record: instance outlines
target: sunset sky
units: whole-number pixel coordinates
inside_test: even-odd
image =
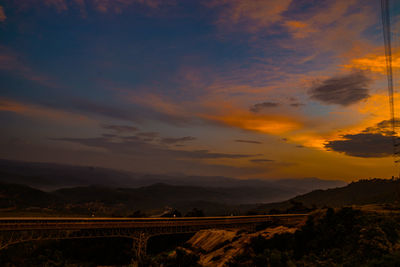
[[[148,173],[208,175],[219,175],[243,178],[291,178],[314,177],[349,181],[362,178],[375,177],[387,178],[398,174],[392,158],[385,63],[379,1],[351,0],[263,0],[0,0],[0,124],[0,158],[42,162],[52,162],[96,166]],[[396,71],[400,64],[395,52],[394,65]],[[396,102],[400,108],[400,95],[395,94]]]

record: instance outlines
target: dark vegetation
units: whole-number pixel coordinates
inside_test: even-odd
[[[139,264],[139,266],[148,267],[156,267],[160,266],[169,267],[203,267],[198,263],[199,259],[199,256],[192,253],[188,253],[184,248],[177,248],[173,253],[174,255],[165,252],[151,258],[149,257]]]
[[[193,208],[193,209],[187,212],[185,216],[186,217],[204,217],[205,215],[203,211],[196,208]]]
[[[132,249],[132,240],[127,238],[96,238],[92,239],[66,240],[53,240],[30,242],[23,243],[11,246],[0,253],[0,266],[19,266],[23,267],[28,266],[91,266],[129,266],[134,258],[134,253]],[[177,247],[182,245],[194,234],[169,234],[171,235],[156,236],[149,239],[147,249],[147,256],[142,260],[141,265],[146,267],[146,263],[155,263],[163,260],[167,262],[168,254],[163,251],[172,251]],[[188,262],[186,258],[177,261]],[[184,253],[178,255],[184,258]],[[166,265],[170,267],[175,265]],[[184,267],[189,265],[180,265]]]
[[[170,209],[170,210],[164,213],[161,217],[182,217],[182,216],[181,212],[176,209]]]
[[[195,234],[193,233],[185,233],[181,234],[171,234],[156,236],[151,237],[148,241],[147,251],[147,255],[150,255],[150,257],[153,257],[157,255],[166,251],[171,251],[175,249],[176,247],[181,246]]]
[[[400,214],[387,215],[372,213],[368,213],[346,207],[338,210],[328,208],[323,216],[319,213],[310,216],[306,224],[299,230],[293,234],[286,234],[276,235],[270,239],[259,236],[252,239],[250,244],[246,248],[246,252],[237,256],[230,262],[228,266],[400,266]]]
[[[30,242],[17,244],[1,251],[0,256],[0,260],[1,266],[78,266],[119,265],[126,265],[130,263],[133,256],[132,245],[132,240],[125,238],[97,238],[95,239],[65,240],[54,240]]]

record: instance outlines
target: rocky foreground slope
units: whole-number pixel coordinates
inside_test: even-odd
[[[257,267],[276,266],[400,266],[400,212],[396,210],[385,212],[359,210],[351,207],[336,209],[329,208],[317,211],[310,215],[305,224],[299,227],[290,228],[283,226],[270,227],[253,233],[247,233],[243,231],[211,230],[199,232],[190,239],[184,247],[178,248],[173,252],[158,260],[159,267],[161,262],[164,267],[175,266],[253,266]]]
[[[290,228],[283,226],[277,226],[279,227],[270,228],[250,234],[244,232],[239,230],[204,230],[197,232],[187,243],[189,247],[184,248],[186,253],[192,253],[197,255],[200,257],[198,263],[204,266],[211,266],[220,267],[224,266],[237,255],[244,253],[246,248],[253,237],[261,236],[267,239],[273,237],[275,234],[292,233],[296,232],[296,228]],[[170,257],[175,257],[174,252]]]

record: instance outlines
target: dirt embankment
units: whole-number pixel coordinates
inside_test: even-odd
[[[266,238],[272,238],[275,234],[290,233],[294,233],[298,228],[290,228],[282,226],[272,228],[268,228],[258,232],[252,233],[248,233],[242,230],[203,230],[196,233],[187,243],[188,247],[185,249],[187,253],[193,253],[199,255],[200,257],[199,263],[204,266],[223,267],[231,259],[235,256],[243,253],[246,246],[250,241],[251,238],[260,235],[264,236]]]

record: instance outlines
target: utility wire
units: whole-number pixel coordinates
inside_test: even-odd
[[[394,107],[394,96],[393,98],[394,92],[393,80],[392,57],[391,31],[391,24],[389,0],[381,0],[381,12],[383,31],[384,42],[385,50],[386,66],[388,86],[389,105],[390,111],[390,118],[391,126],[392,134],[391,132],[393,147],[393,155],[395,163],[400,162],[397,158],[399,156],[398,145],[396,137],[396,123]]]

